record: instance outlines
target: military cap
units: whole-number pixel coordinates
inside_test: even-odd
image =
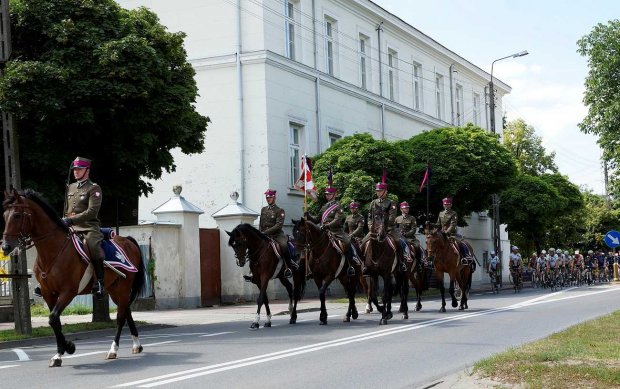
[[[264,193],[266,197],[275,197],[277,191],[273,189],[267,189]]]
[[[92,161],[89,159],[77,156],[73,161],[71,165],[71,168],[90,168],[91,166]]]
[[[405,201],[400,203],[400,208],[408,208],[410,207],[408,203],[408,202]]]

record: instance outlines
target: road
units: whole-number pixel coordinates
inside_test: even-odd
[[[142,332],[143,354],[131,355],[131,341],[128,336],[122,337],[118,360],[107,361],[103,358],[110,345],[111,336],[78,341],[76,354],[63,357],[63,367],[47,368],[48,359],[56,352],[53,344],[0,350],[0,382],[16,388],[57,386],[67,388],[99,387],[116,388],[136,387],[213,388],[378,388],[424,388],[440,382],[443,377],[463,370],[482,358],[518,345],[544,337],[573,325],[617,310],[620,300],[620,285],[599,285],[592,287],[569,288],[555,293],[529,288],[516,295],[507,289],[496,296],[488,293],[472,295],[467,312],[450,309],[447,313],[438,313],[439,303],[436,297],[425,301],[423,311],[410,314],[410,320],[403,320],[396,314],[387,326],[378,326],[379,317],[377,313],[364,314],[350,323],[341,323],[343,310],[331,309],[328,326],[318,326],[318,312],[301,313],[297,325],[288,325],[288,316],[273,316],[273,327],[249,331],[249,322],[235,321],[205,324],[195,324]]]

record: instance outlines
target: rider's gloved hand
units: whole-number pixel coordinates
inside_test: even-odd
[[[321,225],[321,230],[326,231],[328,230],[328,226],[326,225]]]
[[[62,217],[62,223],[67,227],[69,227],[73,225],[73,221],[69,218],[68,217],[64,217],[63,219]]]

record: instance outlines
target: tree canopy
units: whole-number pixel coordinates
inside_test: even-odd
[[[542,143],[542,138],[535,134],[535,129],[529,125],[522,119],[518,119],[508,123],[503,132],[503,145],[512,153],[516,160],[520,172],[532,175],[538,175],[551,172],[557,173],[558,169],[554,161],[555,157],[555,152],[547,153]]]
[[[446,196],[454,196],[454,207],[459,213],[463,225],[463,216],[475,211],[487,210],[490,204],[489,196],[507,186],[516,173],[515,163],[509,151],[500,145],[496,136],[474,126],[467,126],[462,128],[443,128],[421,133],[407,140],[394,142],[375,140],[368,134],[358,134],[341,139],[323,153],[315,157],[313,174],[320,192],[325,188],[328,168],[332,166],[334,170],[334,184],[339,190],[341,203],[346,204],[353,199],[361,201],[365,207],[374,197],[374,184],[380,180],[383,166],[387,169],[389,194],[395,199],[409,202],[412,207],[412,213],[421,218],[426,212],[426,190],[418,191],[428,162],[432,165],[430,207],[433,222],[442,208],[441,199]]]
[[[0,81],[0,104],[4,110],[13,114],[20,143],[22,186],[37,189],[55,202],[61,201],[64,191],[63,183],[70,163],[77,155],[93,159],[94,180],[103,187],[106,195],[135,196],[149,193],[153,188],[142,178],[159,179],[163,171],[173,171],[175,167],[171,149],[177,148],[186,154],[204,151],[204,136],[209,119],[197,113],[194,107],[197,91],[193,68],[187,61],[183,46],[184,34],[167,32],[154,13],[144,8],[125,11],[112,0],[87,1],[63,0],[12,0],[11,11],[13,52]]]

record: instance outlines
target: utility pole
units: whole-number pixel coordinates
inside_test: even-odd
[[[12,254],[10,260],[11,268],[9,276],[12,280],[12,292],[14,312],[15,329],[16,333],[32,335],[29,290],[28,285],[27,262],[25,250],[19,250],[19,254]],[[21,190],[21,183],[18,140],[11,114],[3,111],[0,114],[2,118],[2,124],[5,170],[6,188],[7,192],[13,188]],[[11,44],[9,0],[0,0],[0,76],[3,75],[5,66],[11,55]]]
[[[603,161],[604,175],[604,183],[605,195],[606,205],[608,209],[611,209],[611,205],[609,191],[608,170],[608,165],[606,160]]]

